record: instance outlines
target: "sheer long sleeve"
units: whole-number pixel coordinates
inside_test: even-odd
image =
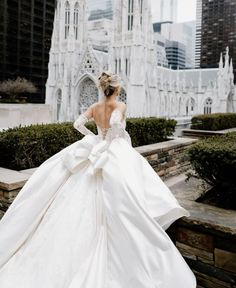
[[[96,135],[93,132],[88,129],[85,125],[89,120],[84,114],[81,114],[73,124],[73,127],[77,130],[84,135]]]
[[[122,121],[123,115],[120,110],[116,109],[113,112],[110,120],[110,124],[112,128],[110,131],[110,136],[112,139],[120,137],[124,139],[131,145],[131,139],[129,135],[125,129],[126,125],[126,115],[124,115],[124,119]]]

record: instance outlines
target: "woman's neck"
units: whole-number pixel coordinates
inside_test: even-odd
[[[112,95],[109,97],[104,96],[103,102],[108,103],[116,102],[116,96],[118,95]]]

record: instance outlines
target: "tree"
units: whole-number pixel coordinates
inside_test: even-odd
[[[10,99],[14,99],[18,98],[20,94],[25,93],[36,93],[37,91],[37,89],[33,83],[25,78],[18,77],[16,78],[18,79],[14,80],[9,79],[2,82],[0,82],[0,93],[3,93],[9,96]]]

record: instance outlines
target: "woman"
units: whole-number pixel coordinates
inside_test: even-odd
[[[74,123],[74,127],[86,136],[83,139],[72,144],[44,162],[29,179],[7,211],[0,222],[0,288],[153,288],[196,288],[196,278],[179,252],[165,231],[175,220],[183,216],[189,216],[189,212],[181,207],[171,192],[145,159],[132,147],[129,135],[125,129],[126,105],[115,100],[120,90],[119,76],[104,71],[99,79],[104,95],[104,99],[88,108]],[[91,118],[95,119],[99,135],[94,134],[83,125]]]

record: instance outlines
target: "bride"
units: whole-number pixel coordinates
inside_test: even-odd
[[[196,288],[196,278],[182,256],[165,231],[177,218],[190,215],[188,211],[181,207],[172,193],[143,157],[132,147],[130,137],[126,130],[126,105],[115,100],[120,90],[119,76],[104,71],[98,81],[105,95],[103,100],[90,106],[74,123],[74,127],[86,136],[72,144],[42,163],[26,183],[0,221],[0,288],[147,288]],[[92,117],[97,125],[98,135],[94,134],[83,125]]]

